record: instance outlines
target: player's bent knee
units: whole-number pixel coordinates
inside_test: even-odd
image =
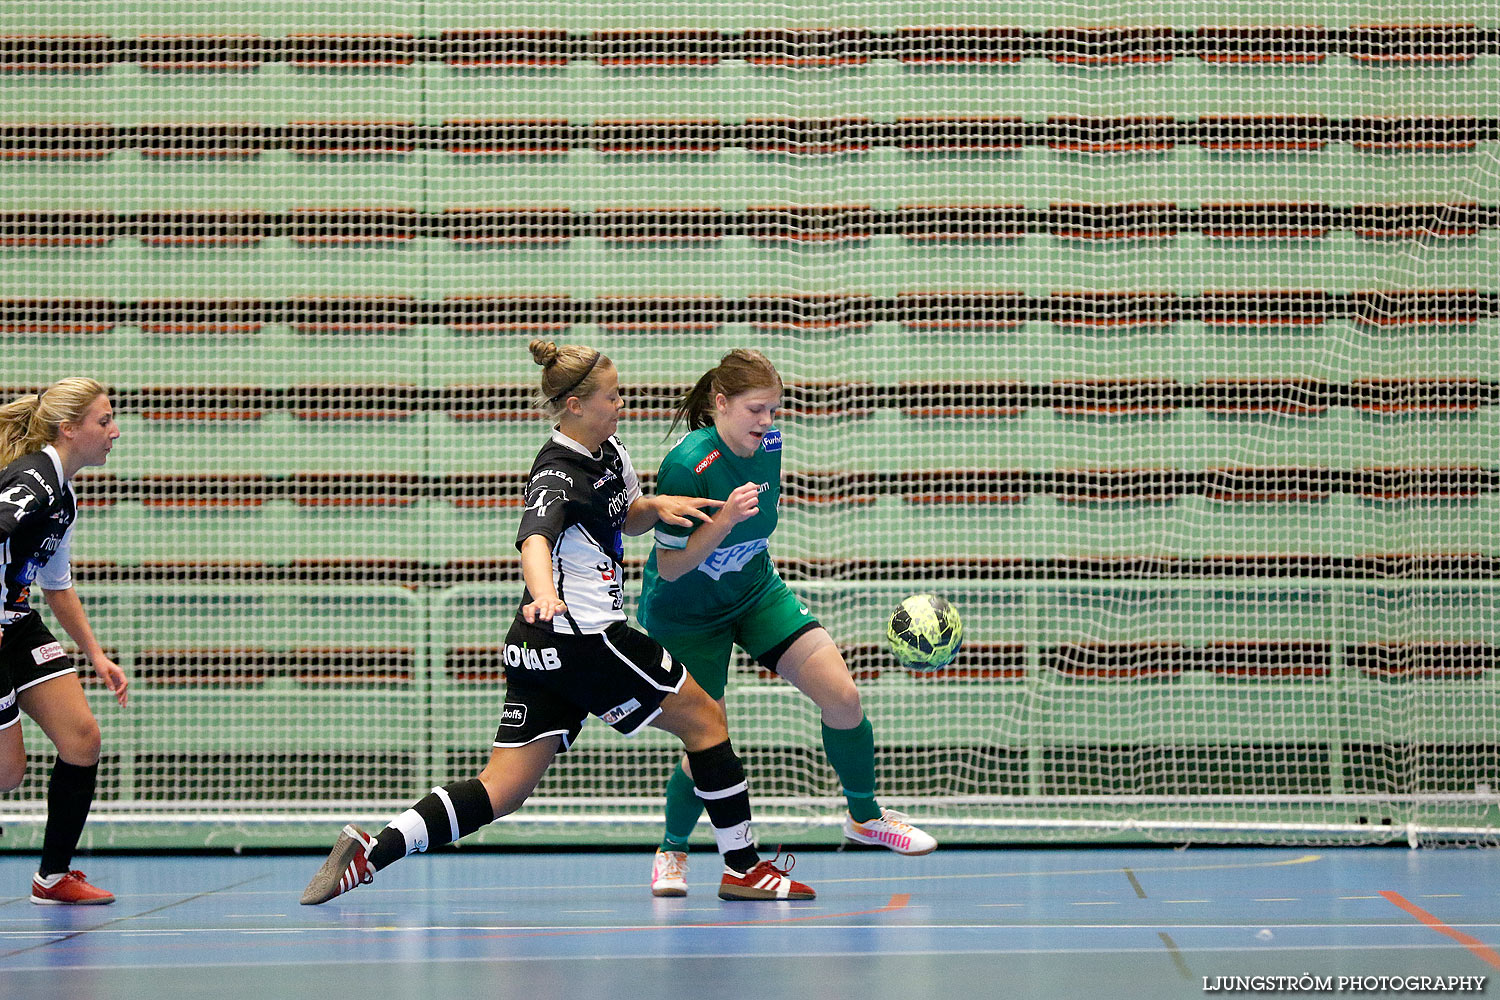
[[[27,768],[24,758],[19,763],[9,762],[0,763],[0,793],[7,793],[20,787],[25,777]]]
[[[486,784],[486,790],[489,794],[491,808],[494,820],[515,812],[522,806],[535,788],[523,789],[508,787],[499,787]]]
[[[862,702],[856,689],[851,685],[847,693],[843,693],[838,697],[830,700],[829,704],[823,706],[823,716],[835,728],[851,728],[860,724],[864,717]]]
[[[699,696],[692,701],[691,706],[694,719],[704,726],[716,729],[723,729],[727,733],[727,715],[724,706],[718,701],[710,697],[700,689]]]
[[[20,786],[27,772],[27,756],[18,719],[0,731],[0,793],[9,792]]]
[[[489,795],[494,820],[517,810],[530,796],[561,748],[561,738],[554,736],[518,747],[496,747],[492,751],[490,760],[477,777]]]
[[[90,766],[99,762],[102,751],[102,741],[101,732],[96,720],[89,716],[86,722],[81,722],[69,728],[66,732],[59,735],[56,745],[60,757],[69,763],[79,766]]]
[[[477,777],[488,793],[494,820],[518,810],[530,796],[536,787],[537,781],[518,779],[516,775],[493,770],[487,767]]]
[[[715,710],[705,710],[704,714],[695,721],[697,725],[693,733],[694,738],[689,746],[688,738],[684,736],[684,742],[690,751],[716,745],[729,739],[727,723],[722,713]]]
[[[728,739],[727,719],[723,707],[699,688],[694,686],[665,698],[661,706],[662,712],[653,725],[677,736],[689,751],[715,745]]]

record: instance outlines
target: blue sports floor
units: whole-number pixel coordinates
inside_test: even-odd
[[[444,1000],[583,998],[693,998],[877,997],[958,1000],[1045,997],[1114,998],[1232,995],[1272,995],[1274,983],[1231,977],[1328,977],[1340,997],[1474,995],[1459,988],[1432,989],[1442,977],[1484,977],[1484,992],[1500,997],[1500,851],[1373,848],[1245,849],[1114,848],[945,850],[917,859],[866,850],[804,852],[794,871],[820,892],[806,903],[725,903],[715,897],[717,857],[696,852],[687,899],[653,900],[646,886],[650,853],[515,854],[462,851],[408,858],[357,890],[321,907],[300,907],[297,897],[321,856],[96,856],[75,863],[120,898],[112,907],[32,907],[23,896],[36,859],[28,855],[0,855],[0,996],[17,1000],[212,997]]]

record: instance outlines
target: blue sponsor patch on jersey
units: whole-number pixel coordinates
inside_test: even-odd
[[[782,436],[780,430],[774,428],[769,430],[763,435],[762,442],[762,447],[765,452],[779,452],[782,448]]]

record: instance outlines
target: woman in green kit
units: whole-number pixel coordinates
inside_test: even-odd
[[[783,582],[769,559],[768,543],[778,521],[782,436],[774,424],[784,390],[780,377],[768,358],[753,350],[733,350],[702,376],[678,405],[673,425],[685,421],[689,431],[662,460],[656,488],[665,493],[723,499],[725,503],[709,521],[690,528],[659,523],[645,571],[639,619],[649,634],[680,660],[706,692],[723,702],[732,648],[737,643],[747,654],[806,694],[820,708],[825,753],[840,779],[848,806],[842,829],[848,839],[913,855],[931,853],[937,842],[894,810],[882,810],[875,798],[874,734],[845,661],[827,632]],[[657,896],[685,896],[688,839],[704,807],[681,761],[667,783],[666,832],[653,864],[652,891]]]

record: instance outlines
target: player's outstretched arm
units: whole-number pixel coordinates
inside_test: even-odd
[[[639,535],[651,530],[659,521],[682,527],[688,527],[711,521],[712,517],[711,509],[724,506],[725,501],[709,498],[668,495],[640,496],[631,506],[623,529],[627,535]]]

